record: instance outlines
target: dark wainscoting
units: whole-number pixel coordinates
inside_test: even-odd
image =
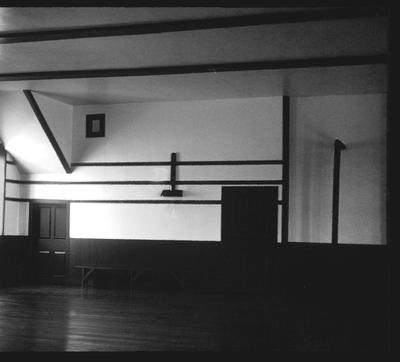
[[[389,252],[387,246],[347,245],[291,243],[285,245],[280,245],[273,253],[270,266],[272,277],[268,292],[277,305],[290,310],[295,310],[306,315],[317,310],[323,315],[328,315],[331,322],[322,320],[317,323],[322,333],[327,329],[341,330],[343,343],[348,345],[357,350],[365,350],[369,345],[384,350],[388,347],[390,322]]]
[[[326,303],[333,306],[352,302],[367,305],[381,305],[386,302],[388,291],[388,252],[386,246],[313,244],[309,243],[290,243],[286,244],[277,244],[268,250],[265,269],[266,289],[281,301],[301,303]],[[141,270],[152,270],[161,274],[165,271],[183,272],[188,279],[188,286],[202,285],[213,290],[222,291],[237,286],[236,279],[244,269],[237,265],[238,258],[231,254],[222,242],[192,241],[130,240],[110,239],[72,239],[70,241],[70,250],[69,283],[75,285],[80,284],[80,270],[73,265],[90,265],[122,268],[126,267]],[[128,285],[128,275],[116,272],[111,287],[120,278],[126,278],[122,285]],[[98,271],[98,279],[105,279],[113,273]]]
[[[327,302],[336,304],[345,303],[351,300],[364,300],[367,304],[376,297],[381,298],[387,296],[388,278],[388,248],[384,245],[362,245],[299,243],[292,242],[285,245],[281,244],[277,245],[271,255],[269,268],[273,276],[271,287],[276,293],[283,293],[289,298],[296,298],[297,302],[314,303]]]
[[[224,275],[229,268],[230,260],[220,242],[206,241],[181,241],[102,239],[84,239],[70,238],[70,249],[69,284],[76,285],[80,283],[80,270],[73,266],[80,265],[85,265],[134,269],[146,271],[148,278],[153,271],[153,279],[168,278],[166,271],[171,272],[184,273],[185,283],[188,287],[197,286],[206,279],[210,282],[215,281],[224,279]],[[93,282],[99,285],[116,286],[127,285],[128,274],[123,272],[97,271]],[[162,282],[172,284],[173,280],[165,280]],[[147,278],[144,273],[139,282]]]
[[[31,250],[31,242],[29,236],[0,236],[0,287],[3,287],[19,285],[26,283],[29,273]]]

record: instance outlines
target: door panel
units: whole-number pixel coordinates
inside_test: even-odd
[[[66,255],[66,253],[62,251],[55,251],[54,254],[53,259],[54,263],[53,268],[54,277],[64,277],[65,275]]]
[[[67,204],[33,204],[32,231],[35,239],[36,251],[35,263],[38,279],[43,282],[57,282],[62,281],[65,276],[68,257],[67,251],[68,243],[68,225]]]
[[[38,270],[40,277],[44,277],[50,274],[51,273],[51,269],[52,263],[50,251],[46,250],[39,250],[38,253],[38,260],[39,264],[38,266]]]
[[[271,246],[277,242],[278,208],[278,187],[222,187],[222,240],[223,244],[231,258],[234,278],[236,283],[240,285],[241,289],[246,288],[257,288],[263,286],[265,282],[267,262],[268,250]]]
[[[222,240],[226,246],[237,252],[244,252],[253,254],[264,253],[269,245],[277,242],[277,210],[278,187],[223,187],[222,192]]]
[[[51,235],[51,208],[49,207],[40,207],[40,214],[39,218],[40,226],[40,230],[39,237],[42,239],[49,239]]]
[[[55,216],[54,214],[55,221],[54,226],[55,224],[54,238],[57,239],[65,239],[66,237],[66,208],[64,207],[55,207]]]

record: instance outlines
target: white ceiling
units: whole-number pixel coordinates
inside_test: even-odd
[[[275,7],[271,8],[265,7],[235,8],[213,7],[150,7],[145,8],[113,7],[80,7],[76,8],[70,7],[34,7],[28,8],[18,7],[0,8],[0,31],[4,32],[11,31],[19,31],[38,30],[71,27],[124,24],[195,19],[209,18],[277,12],[304,10],[304,8],[299,8],[289,7],[281,8]],[[315,10],[321,8],[315,7],[309,8]]]
[[[334,56],[371,55],[387,52],[387,23],[385,18],[377,18],[268,25],[141,35],[79,39],[9,44],[0,44],[0,74],[65,70],[127,68],[252,61]],[[374,65],[281,70],[248,71],[178,75],[27,81],[0,82],[0,90],[6,91],[30,89],[71,104],[121,103],[130,102],[272,96],[284,94],[302,96],[321,94],[378,93],[386,91],[386,65]],[[295,10],[291,8],[128,8],[0,8],[0,31],[34,30],[94,25],[153,22],[158,21],[240,15]]]
[[[0,90],[12,91],[26,89],[32,89],[43,94],[69,104],[75,105],[90,104],[104,104],[138,102],[202,99],[236,98],[277,96],[281,95],[302,96],[337,94],[349,94],[382,93],[386,91],[386,65],[363,65],[357,66],[300,69],[292,70],[270,70],[178,75],[102,78],[26,81],[16,82],[0,82]]]

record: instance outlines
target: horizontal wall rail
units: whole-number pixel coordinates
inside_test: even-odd
[[[27,184],[32,185],[36,184],[43,185],[169,185],[171,181],[158,181],[140,180],[134,181],[130,180],[124,181],[54,181],[32,180],[24,180],[6,179],[6,183],[23,184]],[[176,181],[176,185],[278,185],[282,184],[282,180],[277,180],[186,180]]]
[[[197,166],[220,165],[276,165],[283,164],[282,160],[220,160],[216,161],[176,161],[176,166]],[[76,167],[109,167],[124,166],[128,167],[133,166],[170,166],[172,162],[168,161],[141,161],[137,162],[80,162],[72,163],[71,166]]]
[[[5,201],[18,202],[30,202],[35,201],[46,202],[58,202],[83,203],[107,203],[111,204],[115,203],[134,204],[202,204],[215,205],[219,205],[223,202],[220,200],[193,200],[171,199],[167,200],[163,199],[149,200],[103,200],[96,199],[90,200],[91,199],[81,200],[67,199],[63,200],[45,199],[25,198],[5,197]],[[282,200],[278,200],[278,205],[282,204]]]

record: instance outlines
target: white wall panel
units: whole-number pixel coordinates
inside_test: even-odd
[[[21,196],[20,192],[21,186],[18,184],[11,183],[7,182],[6,189],[6,196],[9,197],[17,198]]]
[[[156,181],[168,181],[170,178],[170,166],[134,166],[128,167],[122,166],[108,166],[82,167],[76,166],[71,174],[37,174],[23,175],[23,180],[35,180],[58,181],[114,181],[118,180],[123,181],[135,180]]]
[[[169,161],[171,152],[178,152],[180,161],[211,160],[251,160],[282,159],[282,97],[272,97],[270,98],[258,98],[200,101],[136,103],[105,106],[96,105],[88,106],[78,106],[74,108],[73,162],[159,161]],[[106,113],[105,138],[85,138],[85,116],[91,113]]]
[[[127,181],[169,181],[170,177],[170,166],[109,166],[81,167],[77,166],[71,174],[37,174],[23,175],[22,180],[38,181],[42,180],[49,181]],[[191,166],[186,165],[182,166],[177,166],[176,173],[177,181],[190,180],[269,180],[271,179],[278,180],[282,178],[282,165],[213,165]]]
[[[220,241],[221,232],[220,227],[220,205],[150,205],[116,204],[85,204],[71,203],[70,236],[74,238],[100,238],[123,239],[195,240]]]
[[[29,203],[27,202],[20,202],[19,205],[19,235],[29,235]]]
[[[4,235],[28,235],[29,215],[29,203],[25,202],[6,201],[5,206],[5,220]]]
[[[21,179],[21,176],[18,170],[16,165],[11,164],[7,164],[7,179],[10,179],[17,180]]]
[[[50,142],[45,134],[22,91],[17,91],[13,92],[0,92],[0,138],[3,140],[6,150],[11,153],[16,162],[24,167],[24,172],[61,173],[65,172]]]
[[[177,180],[278,180],[282,179],[282,165],[218,165],[212,166],[179,166],[177,170]]]
[[[36,185],[19,185],[20,191],[15,187],[15,195],[7,192],[8,196],[35,199],[50,199],[73,200],[157,200],[166,201],[175,199],[182,200],[221,200],[221,185],[180,185],[176,187],[184,192],[184,198],[161,198],[160,196],[162,189],[169,189],[169,185]],[[281,191],[282,187],[278,186],[279,197],[281,200]]]
[[[289,240],[308,242],[331,242],[333,164],[334,140],[338,137],[346,146],[346,150],[342,151],[341,159],[339,209],[339,243],[372,244],[386,244],[386,94],[375,95],[355,95],[293,98],[291,102],[291,118],[290,183],[290,213],[289,217],[290,227]]]
[[[67,161],[70,163],[72,155],[72,134],[73,112],[73,107],[65,103],[50,98],[36,92],[32,92],[33,95],[44,117]]]

